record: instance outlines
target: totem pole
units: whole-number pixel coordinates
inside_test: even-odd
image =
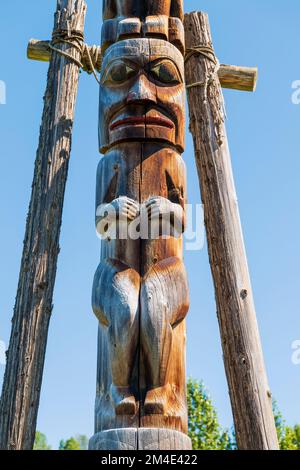
[[[95,435],[90,442],[90,449],[189,449],[191,445],[187,434],[187,417],[185,367],[185,319],[189,306],[187,277],[182,258],[182,236],[185,224],[186,182],[185,165],[181,156],[184,149],[185,117],[184,52],[183,6],[181,0],[137,1],[103,0],[102,59],[100,93],[99,126],[100,151],[103,155],[98,167],[96,197],[96,228],[102,238],[101,259],[95,275],[93,289],[93,310],[99,321],[97,388],[95,412]]]

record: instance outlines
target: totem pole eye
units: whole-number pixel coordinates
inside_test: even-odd
[[[174,85],[178,84],[182,82],[180,75],[176,66],[169,60],[165,60],[155,64],[151,67],[150,72],[153,77],[157,80],[164,84],[169,84]]]
[[[120,84],[124,83],[125,82],[131,78],[136,74],[136,70],[127,63],[123,61],[115,61],[115,62],[111,64],[104,74],[102,80],[103,83]]]

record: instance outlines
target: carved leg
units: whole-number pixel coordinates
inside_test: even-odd
[[[139,320],[138,316],[139,304],[139,296],[140,276],[136,271],[116,260],[107,260],[100,263],[94,278],[93,295],[93,310],[102,325],[108,329],[109,354],[112,376],[111,396],[115,405],[115,411],[117,415],[134,415],[136,411],[136,402],[132,388],[132,374],[138,346],[139,328]]]
[[[161,261],[154,265],[143,281],[141,289],[141,347],[145,361],[147,392],[143,411],[147,414],[164,414],[166,411],[166,405],[168,397],[169,386],[167,380],[169,361],[172,346],[173,336],[173,327],[184,319],[187,313],[189,305],[189,300],[187,278],[183,262],[179,259],[174,257]]]

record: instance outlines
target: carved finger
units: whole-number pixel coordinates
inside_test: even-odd
[[[129,217],[128,215],[128,220],[131,221],[135,220],[136,218],[136,216],[130,215]]]
[[[128,197],[126,202],[128,202],[126,203],[136,208],[137,209],[139,209],[139,204],[135,201],[129,198]]]
[[[130,218],[132,220],[136,218],[136,213],[131,211],[127,211],[127,215],[129,219]]]
[[[140,209],[139,208],[135,203],[134,205],[132,204],[126,203],[124,207],[126,207],[127,210],[130,210],[136,212]]]
[[[128,205],[125,206],[125,210],[126,210],[134,215],[136,215],[138,212],[138,208]]]
[[[133,220],[136,216],[136,215],[135,211],[132,210],[125,207],[123,207],[121,212],[120,213],[120,217],[124,219],[129,219]]]

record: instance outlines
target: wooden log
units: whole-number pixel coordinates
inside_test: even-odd
[[[190,127],[193,136],[196,162],[199,176],[202,199],[204,206],[209,255],[215,289],[218,317],[222,342],[224,360],[234,418],[236,436],[239,449],[250,450],[264,450],[279,449],[272,409],[272,400],[266,373],[257,322],[243,238],[226,132],[224,121],[223,99],[219,81],[216,75],[213,81],[209,81],[215,69],[214,63],[205,57],[192,56],[186,64],[186,82],[191,83],[208,81],[209,85],[190,88],[188,92]],[[184,23],[187,47],[192,48],[199,45],[212,47],[212,43],[208,17],[205,13],[196,12],[186,15]]]
[[[257,67],[245,67],[221,64],[218,73],[221,86],[225,88],[251,92],[255,91],[258,77],[258,71]],[[34,39],[30,39],[27,50],[27,57],[32,60],[49,62],[51,55],[51,51],[49,47],[51,41],[45,41]],[[97,59],[94,63],[95,68],[99,73],[101,70],[101,48],[99,47],[96,55]],[[93,59],[93,48],[96,46],[88,46],[90,53]],[[84,69],[88,59],[84,57],[83,61]]]
[[[218,73],[219,80],[222,87],[223,88],[233,89],[243,91],[253,92],[256,90],[258,75],[258,67],[245,67],[229,65],[221,64]]]
[[[49,323],[53,306],[52,302],[59,248],[59,239],[65,190],[71,147],[71,141],[74,112],[78,86],[79,68],[73,61],[58,53],[53,53],[49,67],[43,114],[29,209],[14,313],[0,408],[0,448],[13,450],[32,449],[34,441]],[[54,26],[55,31],[76,31],[83,35],[86,6],[85,0],[58,0]],[[59,44],[61,48],[78,60],[81,53],[74,46]]]
[[[50,42],[49,40],[43,40],[31,39],[28,44],[27,51],[27,58],[33,60],[48,62],[49,62],[51,57]]]
[[[49,62],[51,57],[52,52],[50,48],[50,41],[44,40],[31,39],[28,44],[27,51],[27,55],[28,59],[39,61]],[[101,47],[97,46],[88,46],[88,50],[95,69],[100,73],[101,67]],[[91,72],[90,61],[85,49],[80,59],[83,66],[83,70]]]

